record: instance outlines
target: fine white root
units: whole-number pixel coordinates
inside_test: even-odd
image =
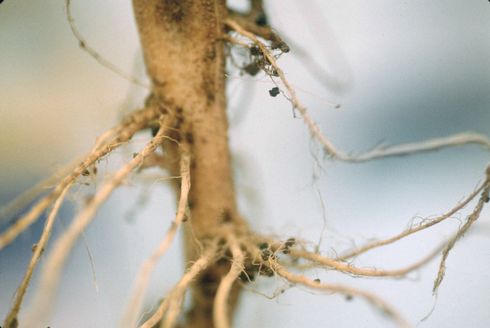
[[[166,233],[165,237],[154,252],[144,263],[137,277],[132,296],[123,319],[121,326],[131,328],[136,326],[139,314],[142,306],[144,295],[148,285],[151,274],[159,260],[169,248],[174,238],[179,227],[185,218],[189,191],[191,186],[190,171],[190,154],[187,145],[183,144],[180,146],[181,150],[180,174],[181,172],[181,186],[180,197],[176,216],[170,227]]]
[[[219,285],[215,296],[213,310],[213,320],[216,328],[230,328],[228,304],[228,300],[233,283],[237,280],[243,270],[245,256],[238,243],[234,235],[230,234],[227,239],[232,256],[232,264],[229,272],[224,276]]]
[[[39,201],[24,215],[5,231],[0,236],[0,251],[8,245],[35,222],[52,202],[58,197],[66,186],[72,183],[91,165],[98,159],[115,149],[121,142],[115,142],[94,150],[88,154],[86,158],[67,176],[59,183],[53,191]]]
[[[62,178],[62,177],[71,172],[74,168],[80,161],[78,159],[72,163],[58,170],[49,177],[39,182],[35,185],[27,190],[7,204],[0,209],[0,224],[4,223],[3,222],[13,218],[13,216],[22,211],[22,209],[26,208],[31,202],[42,194],[48,189],[59,182]]]
[[[376,295],[367,291],[339,284],[328,284],[319,282],[308,278],[302,275],[298,275],[290,272],[280,265],[272,261],[272,268],[276,273],[284,278],[290,283],[299,284],[309,288],[313,290],[322,291],[330,293],[340,293],[348,297],[360,297],[364,299],[369,303],[373,305],[380,310],[391,319],[400,327],[406,328],[411,326],[392,306]]]
[[[149,107],[144,109],[136,111],[125,118],[120,125],[110,130],[97,141],[95,146],[73,170],[66,176],[61,181],[51,192],[36,203],[32,208],[5,231],[0,234],[0,250],[6,247],[37,220],[46,209],[49,206],[57,199],[65,187],[73,183],[93,164],[114,150],[130,140],[133,135],[153,119],[158,118],[159,112],[158,108]],[[107,139],[114,135],[113,140],[105,144]]]
[[[34,200],[46,191],[52,188],[62,180],[66,175],[72,173],[79,163],[80,163],[85,159],[81,158],[78,158],[64,167],[59,169],[49,177],[41,181],[14,199],[9,203],[0,209],[0,224],[9,219],[13,218],[13,216],[20,212],[30,204]],[[108,130],[98,137],[92,151],[93,152],[97,149],[101,148],[104,144],[128,126],[124,125],[119,125]],[[136,111],[137,114],[140,111]]]
[[[442,253],[442,258],[439,267],[438,273],[433,286],[433,293],[435,294],[443,280],[445,273],[446,266],[445,265],[449,253],[456,243],[469,229],[473,224],[479,218],[485,204],[489,201],[490,185],[490,165],[487,169],[487,179],[485,187],[477,204],[471,214],[467,218],[466,222],[448,242]]]
[[[120,68],[116,67],[113,63],[101,56],[96,50],[89,46],[84,38],[83,38],[76,25],[71,11],[71,0],[65,0],[66,17],[68,21],[72,33],[79,43],[80,48],[89,54],[93,58],[101,65],[108,69],[117,75],[136,85],[140,86],[146,89],[151,88],[148,84],[143,82],[136,78],[123,72]]]
[[[65,188],[55,202],[46,220],[45,225],[38,243],[33,246],[33,254],[25,273],[23,279],[16,292],[14,301],[10,310],[5,320],[4,327],[11,327],[16,326],[17,318],[26,292],[32,277],[34,270],[40,259],[49,239],[57,215],[71,184],[68,184]]]
[[[417,143],[408,143],[390,146],[379,147],[358,155],[351,155],[338,150],[333,144],[321,131],[319,127],[299,100],[294,89],[287,79],[284,72],[278,65],[274,56],[265,44],[254,34],[248,31],[235,21],[231,19],[227,19],[226,24],[232,29],[250,40],[259,47],[261,52],[283,84],[287,91],[287,97],[293,106],[293,108],[299,112],[313,137],[322,145],[325,152],[334,159],[347,162],[365,162],[382,158],[409,155],[422,152],[435,151],[444,148],[464,145],[469,144],[476,144],[490,150],[490,139],[486,136],[475,133],[463,133],[441,138],[430,139]]]
[[[203,254],[193,263],[160,305],[154,314],[138,328],[153,328],[160,322],[162,327],[173,327],[174,323],[180,312],[181,307],[180,306],[184,298],[186,291],[190,289],[191,283],[195,280],[197,276],[211,265],[213,264],[217,256],[217,244],[215,243],[205,250]],[[166,318],[166,322],[162,320],[167,311],[169,311]],[[171,306],[171,304],[176,304],[177,306]]]
[[[167,129],[165,125],[165,117],[160,120],[160,128],[157,134],[144,148],[144,149],[118,171],[117,171],[113,177],[102,185],[100,189],[81,212],[76,216],[68,229],[57,241],[52,252],[48,258],[42,272],[41,278],[38,290],[33,299],[32,307],[27,317],[25,327],[35,327],[41,325],[49,315],[62,269],[75,243],[83,232],[86,227],[90,224],[100,206],[105,202],[115,189],[124,181],[126,177],[140,165],[146,157],[153,153],[158,146],[162,144]]]
[[[387,245],[391,244],[400,240],[408,236],[418,232],[424,230],[441,222],[451,217],[467,205],[479,194],[483,191],[488,183],[486,181],[480,185],[480,186],[457,205],[453,208],[447,212],[433,219],[428,220],[421,224],[410,228],[397,235],[386,239],[373,242],[359,248],[353,250],[343,255],[335,259],[339,261],[344,261],[362,254],[370,250]]]
[[[374,268],[361,268],[353,266],[344,262],[329,258],[315,253],[299,250],[291,250],[291,256],[299,258],[303,258],[313,262],[318,265],[341,272],[351,274],[356,276],[373,277],[394,277],[399,278],[404,276],[411,272],[420,268],[429,262],[437,256],[444,247],[440,246],[420,260],[406,267],[399,269],[390,270]]]

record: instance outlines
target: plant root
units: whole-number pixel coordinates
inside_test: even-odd
[[[253,282],[258,275],[269,277],[278,276],[285,280],[288,286],[275,293],[274,297],[278,296],[291,286],[300,285],[312,290],[329,293],[340,293],[349,298],[356,297],[364,299],[401,327],[410,327],[409,323],[388,303],[373,293],[346,285],[321,282],[317,279],[311,279],[304,275],[291,272],[283,263],[289,263],[290,268],[301,268],[297,260],[307,260],[315,266],[345,273],[355,277],[386,277],[401,278],[426,264],[443,250],[443,257],[435,284],[435,291],[444,277],[445,261],[452,247],[478,218],[489,197],[490,187],[490,172],[487,176],[485,182],[459,204],[445,214],[418,227],[412,228],[410,234],[415,233],[440,222],[463,208],[480,193],[480,199],[464,225],[460,228],[453,238],[428,254],[419,261],[401,269],[391,270],[372,268],[361,268],[345,263],[343,258],[331,258],[308,250],[293,237],[283,241],[253,233],[244,227],[226,223],[216,229],[213,235],[201,240],[201,254],[161,303],[156,311],[138,327],[146,328],[155,327],[186,327],[185,320],[181,322],[180,317],[184,313],[183,302],[186,292],[192,289],[194,285],[206,283],[206,270],[218,264],[228,266],[228,272],[220,280],[216,291],[213,295],[213,325],[218,328],[227,328],[231,327],[229,306],[233,304],[229,298],[235,286]],[[53,252],[48,259],[41,278],[41,286],[34,300],[34,311],[28,318],[27,325],[44,319],[39,313],[46,313],[47,308],[39,304],[50,304],[62,266],[73,244],[85,227],[90,223],[97,209],[117,185],[121,183],[126,176],[143,162],[163,140],[165,131],[165,120],[161,118],[161,127],[158,133],[144,149],[105,184],[56,244]],[[134,293],[122,324],[128,327],[136,326],[141,310],[142,300],[152,271],[158,260],[168,249],[179,227],[187,215],[187,199],[190,187],[190,155],[186,143],[178,145],[181,152],[181,193],[176,216],[160,245],[142,267],[135,284]],[[348,258],[356,257],[362,253],[357,252]]]
[[[378,308],[400,327],[410,327],[407,321],[388,303],[372,293],[344,285],[323,283],[310,279],[303,275],[295,274],[289,271],[281,264],[285,257],[296,258],[301,254],[304,258],[310,258],[305,251],[294,250],[296,246],[290,238],[285,242],[274,241],[267,237],[262,237],[257,234],[247,231],[237,231],[230,227],[223,227],[208,244],[218,248],[204,247],[203,255],[190,267],[188,271],[167,296],[153,315],[140,326],[140,328],[161,327],[169,328],[174,327],[186,327],[185,322],[181,323],[176,319],[183,313],[182,300],[186,290],[192,288],[190,280],[198,279],[199,275],[197,271],[204,272],[205,268],[224,261],[229,262],[229,271],[221,280],[213,301],[213,322],[215,328],[231,328],[228,298],[234,284],[244,284],[254,281],[257,275],[272,277],[277,275],[285,279],[289,287],[295,285],[302,285],[314,290],[332,293],[340,293],[350,297],[359,297]],[[379,270],[380,276],[400,276],[406,273],[397,271],[389,272]],[[355,274],[361,276],[376,276],[373,271],[358,269]],[[338,265],[346,265],[341,262],[336,262],[337,266],[328,266],[334,270],[346,271],[344,267]],[[420,267],[424,263],[418,263],[405,271],[410,271]],[[283,288],[275,296],[282,294],[287,288]],[[317,257],[315,261],[320,264],[321,260]]]
[[[400,269],[390,270],[374,268],[361,268],[324,256],[318,254],[302,250],[298,251],[291,251],[291,256],[308,260],[313,262],[317,266],[326,267],[326,268],[356,276],[369,277],[386,277],[401,278],[414,271],[422,267],[435,258],[443,248],[443,246],[439,246],[423,258],[416,262],[406,267]]]
[[[344,261],[350,258],[356,257],[373,249],[388,245],[396,242],[406,237],[431,227],[451,217],[468,205],[477,195],[481,193],[486,189],[489,182],[485,181],[474,191],[466,197],[466,198],[453,208],[447,212],[433,219],[426,221],[419,225],[411,227],[399,234],[389,238],[383,240],[375,241],[359,248],[353,250],[341,256],[337,257],[337,261]]]
[[[424,152],[435,151],[444,148],[472,144],[480,145],[486,149],[490,149],[490,140],[487,136],[476,133],[462,133],[449,136],[442,138],[429,139],[418,143],[408,143],[396,145],[379,147],[358,155],[351,155],[338,150],[333,144],[321,131],[317,124],[310,115],[307,109],[300,102],[295,90],[286,78],[284,71],[278,65],[275,57],[269,47],[257,37],[257,31],[252,32],[246,29],[247,26],[242,26],[238,21],[228,18],[226,21],[227,26],[239,34],[247,38],[252,42],[250,49],[254,46],[258,47],[260,56],[262,56],[265,62],[265,71],[271,78],[274,83],[274,77],[278,77],[286,89],[288,93],[281,91],[293,106],[293,110],[297,110],[300,114],[314,139],[318,141],[322,146],[326,154],[335,159],[346,162],[365,162],[383,158],[404,156]],[[270,45],[274,49],[274,41]]]
[[[165,115],[160,120],[160,129],[156,135],[144,148],[144,149],[114,174],[114,176],[102,185],[100,189],[88,203],[86,206],[74,220],[68,229],[57,241],[52,252],[48,258],[42,272],[39,288],[33,300],[33,304],[26,321],[26,326],[31,327],[38,326],[49,314],[56,288],[58,282],[65,262],[73,246],[84,230],[93,219],[98,209],[108,198],[112,193],[124,180],[127,176],[143,163],[144,159],[155,151],[155,150],[164,140],[168,122],[170,115]]]
[[[26,292],[32,277],[34,271],[48,242],[58,212],[71,185],[72,184],[68,184],[56,200],[49,214],[39,241],[33,247],[33,254],[25,273],[23,279],[16,292],[14,301],[9,312],[8,313],[4,323],[4,327],[14,327],[18,321],[17,317],[19,312]]]
[[[163,327],[188,327],[193,308],[188,312],[187,320],[181,318],[185,311],[183,303],[187,291],[193,290],[206,299],[200,306],[212,308],[212,324],[217,328],[229,328],[238,288],[254,281],[257,276],[272,277],[276,275],[287,282],[273,297],[278,296],[291,286],[299,285],[315,291],[343,294],[347,297],[358,297],[364,299],[401,327],[410,327],[409,323],[388,303],[373,293],[346,285],[321,282],[290,270],[300,268],[299,260],[311,262],[314,266],[344,273],[356,277],[388,277],[401,278],[425,265],[442,251],[442,257],[433,289],[435,294],[444,277],[446,261],[450,251],[480,216],[484,206],[489,201],[490,185],[490,166],[486,172],[486,180],[459,204],[441,216],[413,227],[393,237],[365,245],[336,258],[319,255],[318,248],[311,252],[293,238],[283,241],[251,232],[237,213],[232,221],[229,213],[205,234],[198,231],[188,230],[195,238],[197,254],[182,277],[167,295],[152,315],[138,327],[144,328]],[[36,203],[27,213],[0,234],[0,250],[7,246],[40,217],[48,207],[52,206],[43,231],[5,322],[7,327],[15,327],[23,299],[35,268],[47,243],[56,216],[69,189],[89,168],[127,142],[139,131],[149,128],[156,132],[148,144],[103,184],[56,242],[41,273],[40,283],[24,326],[35,327],[42,325],[49,314],[64,265],[74,245],[94,218],[97,211],[130,174],[143,168],[157,166],[170,170],[176,176],[180,168],[180,196],[176,215],[163,239],[153,253],[144,263],[136,279],[133,294],[121,323],[125,327],[133,327],[137,325],[147,287],[152,273],[158,261],[170,247],[179,228],[189,217],[188,198],[191,198],[192,140],[197,140],[191,135],[186,135],[182,127],[184,117],[177,117],[173,111],[159,103],[156,96],[150,96],[145,108],[129,115],[117,126],[111,129],[98,138],[94,147],[74,168],[70,168],[63,178],[56,176],[48,182],[56,184],[53,189]],[[254,62],[248,73],[257,73],[261,68],[277,86],[270,91],[270,96],[284,95],[303,119],[313,139],[321,145],[325,153],[334,159],[346,162],[364,162],[383,158],[408,155],[475,143],[490,150],[490,140],[486,136],[474,133],[465,133],[413,143],[378,147],[355,156],[338,150],[327,138],[299,100],[294,89],[277,63],[278,56],[289,51],[289,46],[268,26],[261,0],[252,0],[250,13],[242,14],[230,11],[224,24],[248,41],[244,41],[227,34],[217,39],[249,48]],[[408,266],[394,270],[356,267],[344,262],[370,250],[390,244],[435,225],[454,215],[481,194],[472,212],[453,237],[418,261]],[[143,85],[138,80],[126,75],[88,46],[76,27],[70,9],[71,0],[65,0],[68,22],[82,49],[103,65],[136,84]],[[178,144],[170,146],[171,158],[180,158],[180,162],[169,162],[167,158],[154,154],[158,147],[170,145],[163,143],[165,139]],[[9,214],[42,193],[38,187],[7,209]],[[217,23],[215,28],[220,29],[221,23]]]
[[[6,247],[37,220],[45,210],[48,207],[55,201],[66,187],[76,181],[88,168],[123,144],[128,142],[134,134],[147,126],[149,122],[154,121],[160,114],[160,110],[166,110],[152,105],[142,110],[136,111],[125,118],[121,124],[107,132],[97,141],[95,146],[73,170],[59,182],[51,192],[36,203],[32,208],[5,231],[0,234],[0,250]],[[107,139],[113,139],[109,142],[106,142]]]
[[[153,328],[161,321],[168,309],[172,299],[177,299],[180,304],[186,292],[190,287],[191,283],[195,280],[197,276],[212,264],[217,256],[217,249],[218,251],[217,242],[208,248],[188,269],[179,281],[168,294],[151,317],[138,327],[141,328]]]
[[[229,328],[230,324],[229,320],[230,314],[228,310],[228,296],[230,295],[232,286],[238,278],[243,270],[244,260],[244,254],[233,234],[231,234],[226,238],[232,255],[232,262],[230,270],[227,275],[224,276],[220,283],[215,296],[213,310],[213,318],[216,328]]]
[[[464,224],[448,242],[442,253],[442,259],[441,259],[437,276],[434,282],[433,293],[435,294],[443,280],[445,274],[446,268],[445,264],[450,251],[455,245],[458,240],[463,237],[463,236],[476,221],[479,218],[485,204],[489,202],[490,196],[489,197],[490,189],[490,166],[486,169],[487,177],[485,182],[485,186],[482,192],[479,200],[472,212],[468,216]]]
[[[52,186],[58,184],[62,177],[71,172],[75,168],[73,167],[81,161],[78,159],[67,166],[60,169],[55,172],[49,177],[37,183],[32,187],[22,193],[0,209],[0,224],[9,220],[14,223],[17,220],[13,217],[20,212],[25,208],[32,202],[41,195],[48,189],[52,188]]]
[[[140,80],[135,77],[125,73],[119,68],[114,65],[110,60],[108,60],[102,56],[93,48],[89,46],[79,31],[75,23],[75,21],[71,12],[71,0],[65,0],[66,18],[69,24],[72,33],[79,43],[79,47],[86,52],[101,65],[114,73],[124,79],[134,84],[149,90],[150,86],[146,83]]]
[[[133,296],[131,298],[121,326],[130,328],[136,326],[138,316],[140,312],[145,291],[149,282],[150,276],[158,261],[165,253],[171,245],[179,227],[186,218],[186,213],[189,191],[191,186],[190,169],[190,153],[186,144],[181,144],[181,160],[180,164],[181,180],[180,197],[176,216],[161,243],[151,256],[146,260],[141,269],[136,280]]]
[[[386,315],[396,323],[400,327],[406,328],[411,326],[393,307],[375,294],[348,286],[339,284],[327,284],[316,281],[303,276],[292,273],[277,263],[274,263],[273,268],[276,273],[287,280],[289,282],[305,286],[313,290],[317,290],[332,293],[340,293],[348,297],[355,297],[355,296],[363,298],[371,304],[382,311],[382,313]]]

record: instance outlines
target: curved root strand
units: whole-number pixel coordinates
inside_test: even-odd
[[[164,134],[167,131],[165,117],[161,121],[160,129],[155,137],[146,145],[142,151],[119,170],[115,174],[109,181],[105,182],[83,210],[74,220],[66,232],[59,238],[43,269],[39,287],[33,301],[33,305],[26,322],[26,326],[31,327],[39,326],[49,314],[57,285],[65,262],[75,243],[83,232],[86,227],[90,224],[100,206],[105,202],[115,189],[123,182],[125,178],[139,166],[147,156],[154,152],[157,147],[163,142]]]
[[[303,258],[313,262],[318,265],[341,272],[363,277],[389,277],[400,278],[405,276],[409,273],[414,271],[422,267],[435,258],[444,247],[440,246],[420,260],[406,267],[399,269],[391,270],[372,268],[359,268],[338,260],[319,255],[320,254],[304,251],[291,250],[291,255],[294,257]]]
[[[266,44],[259,40],[256,34],[252,33],[243,27],[236,21],[232,19],[227,19],[226,23],[230,28],[252,41],[254,45],[258,46],[260,51],[271,67],[272,76],[278,76],[287,91],[286,97],[291,103],[294,109],[299,112],[313,137],[322,145],[325,152],[334,159],[347,162],[365,162],[382,158],[404,156],[418,153],[438,150],[444,148],[472,144],[476,144],[490,150],[490,139],[486,136],[475,133],[464,133],[453,135],[446,137],[427,140],[419,143],[408,143],[383,147],[379,147],[358,155],[350,155],[338,150],[326,137],[321,131],[319,127],[299,100],[295,90],[286,78],[284,71],[277,65],[276,58],[269,49]]]
[[[231,292],[232,285],[238,278],[242,272],[245,258],[245,256],[238,243],[234,235],[230,234],[227,239],[232,255],[232,264],[228,274],[226,274],[219,284],[214,301],[213,312],[213,320],[216,328],[230,328],[230,313],[228,309],[228,298]]]
[[[146,260],[141,269],[136,280],[134,291],[122,323],[123,327],[135,327],[137,323],[137,319],[140,312],[143,300],[144,294],[148,285],[151,273],[152,273],[158,261],[170,247],[178,229],[178,228],[185,219],[189,191],[191,186],[190,171],[190,154],[187,145],[181,144],[181,161],[180,165],[181,179],[181,191],[177,213],[174,220],[165,235],[165,237],[151,256]]]
[[[70,27],[72,33],[79,43],[80,48],[86,52],[101,65],[108,69],[117,75],[126,80],[134,84],[142,87],[146,89],[150,89],[149,85],[138,79],[125,73],[108,60],[100,55],[97,51],[88,45],[86,41],[82,36],[77,27],[75,21],[71,12],[71,0],[65,0],[66,17]]]
[[[70,164],[65,167],[58,170],[49,177],[39,182],[35,185],[27,190],[7,204],[0,209],[0,224],[7,220],[11,219],[25,208],[32,202],[47,190],[59,182],[62,178],[64,176],[72,171],[77,163],[78,165],[79,159]]]
[[[397,235],[386,239],[373,242],[347,253],[337,258],[338,261],[344,261],[350,258],[356,257],[373,249],[388,245],[398,241],[406,237],[426,229],[439,223],[451,217],[462,209],[466,206],[479,194],[484,190],[487,182],[485,182],[481,185],[461,202],[453,208],[447,212],[433,219],[427,221],[419,225],[410,228]]]
[[[149,107],[144,109],[137,111],[127,116],[120,125],[112,129],[96,142],[96,146],[85,157],[82,162],[75,167],[70,174],[65,177],[51,192],[40,200],[24,215],[5,231],[0,236],[0,250],[6,247],[35,222],[42,214],[59,196],[66,187],[74,182],[94,163],[113,151],[124,143],[128,142],[134,134],[143,128],[153,119],[158,118],[162,109],[154,107]],[[115,135],[110,143],[105,143],[106,139],[110,138],[114,133]]]
[[[339,284],[324,284],[301,275],[293,274],[277,263],[273,263],[273,270],[280,276],[292,283],[302,285],[313,290],[322,291],[332,293],[340,293],[348,297],[361,297],[371,304],[382,311],[382,313],[386,315],[395,322],[400,327],[406,328],[411,326],[393,307],[375,294],[362,290]]]
[[[65,188],[55,202],[49,214],[40,238],[37,244],[35,244],[34,251],[27,269],[24,275],[23,279],[16,292],[13,304],[5,320],[4,327],[10,327],[14,326],[26,292],[32,277],[35,268],[39,261],[48,241],[57,215],[71,184],[68,184]]]
[[[217,240],[214,240],[208,248],[204,251],[202,256],[190,267],[188,271],[174,288],[165,300],[161,307],[167,311],[165,318],[161,321],[160,328],[172,328],[176,326],[177,320],[182,311],[182,305],[186,291],[189,289],[193,280],[202,272],[212,265],[216,263],[216,259],[220,253]],[[157,312],[161,312],[163,317],[165,311],[158,309]]]
[[[173,298],[182,300],[186,291],[190,288],[191,284],[199,274],[209,267],[217,256],[217,245],[215,244],[208,249],[189,267],[187,271],[165,298],[151,317],[138,327],[141,328],[153,328],[160,322],[161,322],[165,314],[169,308],[169,304]]]
[[[445,265],[449,253],[456,243],[469,229],[479,218],[485,204],[489,201],[490,185],[490,180],[487,180],[484,189],[478,202],[471,214],[467,218],[466,222],[448,242],[442,253],[442,258],[439,267],[438,273],[433,286],[433,293],[435,294],[443,280],[445,273],[446,266]]]

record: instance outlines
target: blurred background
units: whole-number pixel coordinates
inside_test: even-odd
[[[490,135],[490,3],[482,0],[408,1],[266,0],[270,23],[290,42],[292,51],[279,61],[322,130],[337,147],[353,154],[378,145],[417,141],[470,130]],[[482,179],[490,153],[475,146],[460,147],[431,153],[359,164],[338,163],[323,157],[300,118],[294,116],[287,100],[267,94],[273,84],[264,74],[251,78],[231,69],[229,74],[230,136],[240,208],[255,230],[284,237],[296,236],[316,244],[322,235],[321,249],[329,256],[374,238],[388,237],[406,228],[410,223],[445,212],[471,192]],[[117,122],[123,113],[140,106],[147,92],[101,66],[80,49],[68,26],[63,0],[30,1],[6,0],[0,6],[0,202],[6,204],[29,187],[90,149],[97,136]],[[74,251],[65,271],[50,327],[117,327],[137,270],[163,236],[175,211],[174,198],[158,170],[132,177],[101,210]],[[438,260],[404,280],[355,279],[319,269],[308,273],[312,277],[331,282],[343,282],[378,293],[402,312],[414,324],[424,327],[487,327],[490,317],[490,226],[488,209],[448,256],[446,276],[436,300],[431,292],[438,265]],[[260,279],[244,293],[235,327],[391,327],[391,323],[360,299],[347,302],[342,296],[322,296],[294,287],[271,301],[256,291],[269,295],[284,286],[280,279]],[[80,32],[92,47],[126,73],[145,80],[144,69],[129,0],[73,1],[72,12]],[[358,265],[397,268],[418,260],[453,233],[469,213],[471,206],[442,225],[386,249],[375,251],[355,261]],[[0,254],[0,316],[3,320],[43,225],[40,221]],[[140,149],[148,136],[142,133],[110,160],[100,162],[100,178],[87,177],[72,189],[71,202],[63,207],[53,238],[63,232],[83,202],[83,197],[95,191],[103,176],[121,165],[133,149]],[[178,239],[154,274],[146,303],[149,310],[173,286],[182,271],[180,243]],[[246,1],[233,0],[230,5],[238,9],[246,8]],[[419,322],[435,305],[434,312],[426,321]],[[34,287],[27,293],[27,307]]]

